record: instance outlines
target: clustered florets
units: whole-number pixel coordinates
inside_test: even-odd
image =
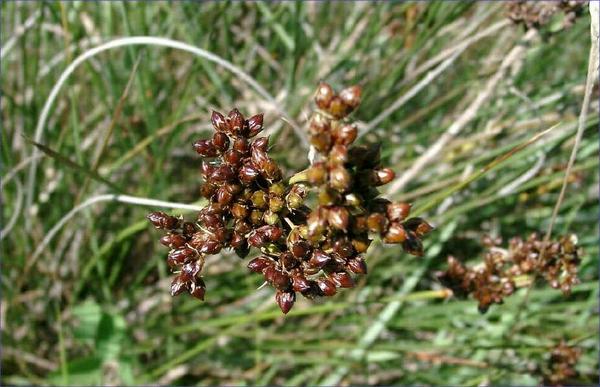
[[[424,254],[421,239],[433,228],[421,218],[409,218],[410,203],[394,203],[380,197],[376,187],[390,182],[395,176],[392,170],[381,166],[379,146],[352,146],[358,134],[355,126],[347,122],[347,117],[360,103],[360,88],[355,86],[336,94],[328,84],[321,83],[314,98],[318,108],[309,123],[310,141],[319,155],[310,168],[294,176],[287,182],[282,181],[282,173],[276,162],[268,156],[268,137],[253,138],[263,130],[263,116],[258,114],[246,120],[236,108],[225,117],[214,111],[211,119],[215,132],[212,139],[195,141],[194,148],[204,159],[201,172],[205,180],[200,192],[210,202],[199,214],[195,224],[160,212],[151,213],[148,217],[155,227],[169,231],[160,241],[171,249],[166,262],[178,273],[172,283],[171,294],[176,295],[186,291],[200,299],[204,299],[205,287],[200,275],[206,255],[215,254],[229,246],[242,258],[247,256],[251,247],[258,248],[262,254],[249,262],[248,267],[252,272],[260,273],[276,290],[276,301],[283,312],[287,313],[295,303],[297,292],[308,298],[334,295],[338,288],[354,287],[353,274],[366,274],[367,268],[363,255],[367,250],[374,235],[379,235],[385,243],[400,243],[406,252],[419,256]]]
[[[565,294],[569,294],[573,286],[579,282],[577,274],[581,251],[577,246],[577,239],[575,235],[564,236],[558,241],[548,242],[544,249],[544,242],[535,232],[526,240],[517,237],[510,239],[508,249],[500,249],[501,240],[486,237],[483,242],[488,248],[481,265],[474,267],[466,267],[462,263],[452,256],[448,256],[448,270],[437,275],[442,284],[452,290],[456,296],[466,298],[469,294],[479,301],[479,310],[483,313],[487,311],[492,304],[502,304],[504,298],[513,294],[516,288],[516,277],[526,275],[542,275],[554,289],[560,289]]]
[[[568,28],[574,24],[577,18],[583,13],[585,1],[577,0],[543,1],[520,0],[516,1],[511,1],[507,3],[507,16],[516,24],[521,24],[527,29],[538,29],[548,24],[556,14],[563,12],[564,16],[562,28]]]

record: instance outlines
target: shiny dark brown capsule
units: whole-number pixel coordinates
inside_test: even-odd
[[[239,152],[244,155],[247,155],[250,151],[250,147],[249,143],[247,139],[242,137],[237,137],[239,138],[236,138],[233,145],[233,149]]]
[[[199,272],[201,268],[199,261],[194,261],[186,263],[182,267],[182,269],[180,275],[181,279],[187,282],[188,281],[192,281],[196,277]]]
[[[258,169],[251,164],[250,163],[245,165],[240,169],[240,170],[238,175],[240,180],[243,184],[248,185],[252,183],[259,175],[260,173]]]
[[[323,295],[328,297],[336,294],[336,287],[334,283],[330,280],[326,278],[321,278],[317,280],[317,285],[323,294]]]
[[[197,140],[193,145],[195,151],[199,154],[204,157],[213,157],[217,156],[218,153],[217,149],[212,142],[212,140]]]
[[[344,207],[334,207],[329,209],[328,214],[328,223],[333,227],[340,230],[346,231],[348,227],[350,216],[349,211]]]
[[[318,268],[320,268],[319,269],[323,267],[331,260],[331,256],[327,254],[321,250],[316,249],[313,252],[308,263],[311,267]]]
[[[202,301],[204,301],[205,297],[206,287],[203,280],[200,278],[196,278],[195,281],[191,282],[190,285],[189,291],[192,296]]]
[[[253,141],[254,142],[250,145],[252,150],[256,149],[263,152],[267,152],[268,148],[269,141],[269,137],[260,137]]]
[[[422,243],[418,236],[412,231],[407,231],[407,235],[406,239],[402,244],[404,250],[409,254],[417,256],[423,256],[424,254]]]
[[[311,286],[311,285],[310,281],[305,278],[302,274],[293,274],[292,277],[292,287],[294,291],[300,292],[304,292],[310,290]]]
[[[172,230],[178,227],[180,222],[178,218],[171,216],[163,212],[153,212],[149,214],[148,213],[147,218],[157,229],[161,229]]]
[[[227,119],[231,132],[234,134],[239,134],[241,133],[244,126],[244,121],[245,121],[243,116],[239,111],[238,109],[234,109],[228,114]]]
[[[179,234],[171,233],[166,235],[165,235],[160,239],[160,243],[164,245],[165,246],[172,248],[178,248],[182,246],[186,243],[186,238]]]
[[[173,280],[171,284],[170,293],[171,291],[171,296],[176,296],[182,293],[187,290],[186,282],[179,276],[176,276]]]
[[[214,111],[213,110],[211,117],[211,122],[215,130],[222,132],[227,132],[228,130],[229,129],[224,117],[221,113]]]
[[[177,264],[183,264],[185,261],[196,257],[197,255],[196,251],[188,247],[180,247],[182,248],[171,250],[168,256],[168,261]]]
[[[433,226],[432,226],[423,219],[418,217],[417,217],[406,220],[403,224],[405,228],[414,232],[419,238],[423,237],[433,230]]]
[[[295,302],[296,298],[295,292],[291,291],[277,291],[276,296],[275,294],[276,301],[282,312],[286,314],[290,311],[293,306]]]
[[[342,272],[335,272],[330,275],[331,280],[334,282],[337,287],[346,288],[350,288],[354,287],[354,281],[350,275],[346,272]]]
[[[367,266],[365,261],[361,258],[352,258],[347,261],[347,268],[352,272],[358,274],[367,274]]]
[[[221,132],[215,132],[213,136],[212,142],[218,152],[225,152],[228,148],[230,143],[229,138],[225,133]]]
[[[270,267],[274,265],[274,261],[269,258],[265,256],[260,256],[256,258],[255,258],[249,262],[247,266],[249,270],[256,273],[260,273],[268,267]]]
[[[247,120],[248,126],[248,137],[251,137],[250,138],[255,136],[262,131],[263,127],[263,114],[258,114],[251,117]]]

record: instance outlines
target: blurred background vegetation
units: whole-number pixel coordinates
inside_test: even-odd
[[[593,102],[578,157],[553,234],[576,233],[586,253],[580,268],[581,283],[568,298],[540,281],[526,298],[524,289],[485,315],[478,314],[476,301],[439,298],[441,286],[433,273],[445,269],[449,253],[474,265],[481,260],[483,234],[509,238],[547,229],[573,143],[586,79],[590,22],[587,10],[566,30],[558,19],[534,35],[508,22],[503,2],[332,3],[168,2],[2,2],[2,305],[2,384],[139,384],[143,383],[221,385],[418,384],[432,385],[537,384],[552,347],[563,340],[582,349],[577,383],[590,384],[598,381],[598,104]],[[273,152],[288,176],[308,165],[306,153],[289,120],[304,128],[311,110],[311,96],[319,79],[340,87],[358,83],[364,87],[363,103],[354,116],[361,124],[363,142],[381,141],[385,160],[400,176],[443,135],[483,92],[490,96],[426,165],[400,189],[387,196],[421,205],[440,198],[425,214],[438,228],[425,242],[426,257],[415,258],[375,242],[368,254],[369,273],[357,287],[322,301],[299,300],[287,317],[277,309],[270,286],[259,290],[261,276],[248,274],[245,264],[229,252],[209,258],[205,278],[208,289],[206,302],[169,296],[170,275],[158,234],[144,218],[148,212],[159,208],[102,200],[85,207],[44,241],[54,226],[77,205],[109,192],[189,204],[199,201],[200,161],[190,144],[209,133],[210,110],[228,111],[235,106],[247,115],[265,111],[266,126],[273,134]],[[145,45],[116,47],[89,58],[76,68],[57,95],[39,141],[52,150],[34,156],[35,129],[50,92],[67,66],[86,51],[113,38],[142,35],[174,39],[204,49],[251,75],[275,100],[274,104],[224,66],[175,49]],[[519,144],[557,123],[550,133],[458,192],[443,196],[446,190]],[[27,185],[32,161],[38,163],[32,190]],[[507,64],[506,57],[516,49],[519,55]]]

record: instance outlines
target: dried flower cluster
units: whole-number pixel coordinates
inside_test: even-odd
[[[581,349],[579,348],[569,346],[563,341],[552,349],[546,366],[541,370],[542,376],[542,384],[545,385],[559,386],[569,382],[578,376],[576,366],[581,355]]]
[[[507,4],[507,16],[516,24],[520,24],[524,26],[528,29],[534,28],[538,29],[548,24],[554,16],[562,12],[564,16],[562,28],[568,28],[573,25],[577,17],[581,15],[586,1],[563,0],[559,1],[528,1],[520,0],[518,1],[512,1]]]
[[[509,242],[508,250],[499,247],[500,239],[485,238],[484,243],[488,248],[481,265],[469,268],[465,266],[452,256],[448,256],[448,269],[444,272],[438,273],[438,277],[442,284],[452,290],[455,295],[463,298],[471,295],[479,301],[479,311],[485,313],[492,304],[501,304],[504,298],[513,294],[516,288],[516,277],[526,275],[542,275],[554,289],[560,289],[565,294],[570,293],[572,286],[578,283],[577,272],[580,261],[581,250],[577,246],[577,239],[575,235],[564,236],[558,241],[550,241],[544,249],[544,242],[535,232],[526,241],[519,238],[512,238]]]
[[[385,243],[400,243],[406,252],[419,256],[423,254],[422,237],[433,229],[421,218],[409,218],[410,203],[393,203],[380,197],[376,187],[390,182],[394,177],[392,169],[381,167],[379,146],[353,146],[357,133],[357,127],[347,122],[347,117],[360,103],[360,87],[350,87],[337,94],[328,84],[322,83],[318,88],[315,98],[317,109],[310,122],[310,141],[319,154],[318,159],[310,168],[294,176],[286,183],[277,164],[268,154],[268,137],[255,137],[262,131],[263,115],[256,115],[247,119],[235,108],[226,116],[214,111],[211,119],[215,132],[211,139],[195,141],[194,148],[203,158],[202,173],[205,181],[201,193],[210,202],[199,214],[196,222],[187,222],[160,212],[151,213],[148,217],[155,227],[168,231],[160,242],[171,249],[166,262],[178,273],[171,286],[172,296],[186,291],[200,299],[204,299],[205,287],[200,275],[206,255],[217,254],[222,248],[232,248],[242,258],[247,256],[251,247],[259,249],[261,254],[249,262],[248,267],[252,272],[260,273],[276,290],[276,301],[283,312],[287,313],[295,303],[297,292],[308,298],[335,295],[338,288],[354,287],[353,274],[366,274],[367,268],[363,255],[367,250],[374,235],[379,235]],[[304,203],[313,202],[312,209]]]

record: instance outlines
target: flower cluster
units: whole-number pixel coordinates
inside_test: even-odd
[[[353,274],[366,274],[367,268],[363,255],[367,250],[372,240],[371,235],[377,234],[387,243],[401,243],[406,252],[419,256],[423,254],[421,238],[433,228],[421,218],[407,219],[411,206],[407,203],[394,203],[379,197],[376,187],[390,182],[395,176],[392,170],[381,166],[379,146],[352,146],[357,137],[357,127],[347,122],[346,117],[359,106],[361,90],[356,86],[348,88],[336,94],[328,84],[321,83],[316,93],[315,101],[318,108],[309,122],[310,142],[318,153],[318,158],[310,168],[294,176],[290,181],[296,184],[293,190],[312,193],[316,202],[303,224],[294,224],[287,238],[287,251],[283,251],[276,259],[265,254],[249,262],[249,268],[253,271],[262,273],[267,281],[279,289],[276,298],[285,314],[295,302],[297,292],[308,298],[319,296],[333,296],[339,288],[354,287]]]
[[[575,369],[581,355],[581,349],[567,345],[563,340],[562,342],[552,348],[547,363],[545,367],[541,367],[542,379],[541,384],[546,385],[559,386],[565,384],[572,384],[568,382],[577,377],[579,372]]]
[[[580,261],[581,250],[577,246],[577,239],[575,235],[564,236],[558,241],[549,242],[544,247],[544,242],[535,232],[526,240],[517,237],[510,239],[508,249],[499,248],[501,241],[497,239],[485,238],[484,243],[488,248],[482,263],[475,267],[465,267],[462,263],[452,256],[448,256],[448,269],[437,276],[443,285],[452,290],[455,295],[464,298],[471,294],[479,303],[480,312],[485,313],[492,304],[501,304],[504,298],[513,294],[517,286],[516,280],[518,276],[531,275],[542,275],[554,289],[560,289],[565,294],[569,294],[573,285],[578,284],[577,272]]]
[[[167,262],[177,273],[170,290],[174,296],[185,291],[200,299],[204,299],[205,287],[200,275],[206,255],[216,254],[224,248],[232,248],[242,259],[248,255],[252,246],[262,253],[248,263],[250,271],[261,274],[276,290],[275,298],[281,310],[286,314],[295,303],[297,292],[308,298],[335,295],[338,288],[354,287],[353,274],[366,274],[367,268],[363,255],[376,234],[386,243],[399,243],[410,255],[423,255],[422,238],[433,228],[421,218],[409,218],[410,203],[393,203],[380,197],[376,187],[390,182],[395,176],[392,170],[381,166],[379,146],[352,145],[357,137],[357,127],[347,122],[347,116],[359,106],[361,90],[356,85],[337,94],[324,82],[318,88],[315,98],[317,109],[311,120],[309,129],[311,144],[318,153],[318,159],[306,170],[285,181],[277,164],[268,154],[268,137],[256,137],[263,128],[263,115],[256,115],[247,119],[235,108],[226,117],[214,111],[211,118],[215,132],[211,139],[195,141],[194,148],[204,159],[201,168],[205,183],[200,191],[209,203],[200,212],[196,222],[187,222],[160,212],[151,213],[148,217],[155,227],[168,231],[160,242],[171,249]]]
[[[522,24],[525,28],[530,29],[534,28],[538,29],[548,24],[554,16],[562,12],[564,16],[562,28],[569,28],[582,13],[584,8],[585,1],[568,0],[554,1],[528,1],[521,0],[517,1],[511,1],[507,3],[507,16],[516,24]]]

